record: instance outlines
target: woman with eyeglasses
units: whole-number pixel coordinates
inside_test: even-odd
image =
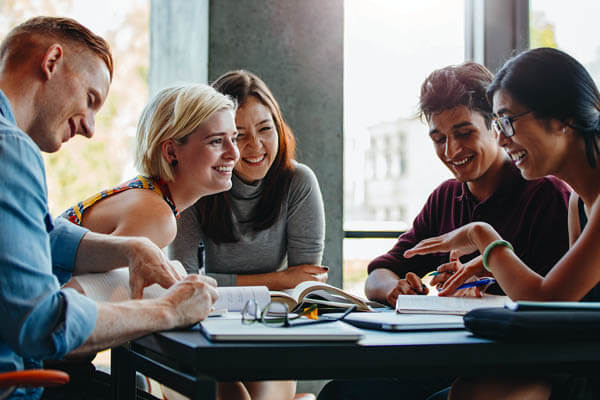
[[[488,97],[492,100],[495,118],[494,126],[500,134],[498,139],[526,180],[553,174],[573,187],[574,192],[570,200],[568,222],[570,242],[570,249],[544,278],[527,267],[513,252],[511,244],[506,241],[487,223],[475,222],[441,236],[424,240],[405,253],[405,257],[456,250],[460,255],[479,251],[483,256],[483,268],[480,264],[463,266],[445,283],[440,295],[450,295],[468,278],[475,275],[492,274],[509,297],[514,300],[567,301],[600,301],[600,295],[600,150],[600,94],[591,76],[579,62],[564,52],[549,48],[539,48],[522,53],[507,61],[495,77],[488,90]],[[580,378],[561,382],[541,379],[464,378],[457,381],[450,392],[450,399],[506,398],[525,398],[529,399],[568,398],[572,385],[578,385],[581,398],[600,398],[600,386],[588,377],[583,386]]]

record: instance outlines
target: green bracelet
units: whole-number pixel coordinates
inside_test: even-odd
[[[492,249],[498,246],[504,246],[508,247],[511,251],[515,251],[513,247],[508,241],[504,240],[496,240],[492,242],[485,248],[482,258],[483,265],[486,270],[490,272],[492,272],[489,266],[488,261],[488,256]]]

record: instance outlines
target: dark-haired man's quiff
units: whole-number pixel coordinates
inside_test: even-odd
[[[434,71],[426,78],[421,87],[419,106],[419,116],[428,120],[435,114],[460,106],[464,106],[473,111],[479,112],[484,118],[489,129],[491,127],[492,115],[492,107],[486,96],[486,89],[493,79],[493,75],[485,66],[472,62],[467,62],[462,64],[445,67]]]
[[[584,138],[587,158],[590,165],[594,168],[600,153],[598,142],[600,135],[600,94],[596,85],[587,70],[575,59],[563,51],[551,48],[539,48],[526,51],[508,60],[498,72],[488,90],[488,98],[492,99],[496,91],[503,89],[515,100],[520,104],[533,112],[537,118],[549,120],[554,119],[565,123]]]

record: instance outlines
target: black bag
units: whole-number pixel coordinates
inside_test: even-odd
[[[472,310],[463,317],[466,328],[477,336],[492,339],[512,341],[529,341],[577,339],[600,339],[600,311],[578,310],[515,311],[500,307],[495,308],[484,308]]]

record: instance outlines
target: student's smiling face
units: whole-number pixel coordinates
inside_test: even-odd
[[[263,104],[254,96],[249,96],[246,100],[238,109],[236,113],[236,125],[238,132],[238,137],[237,142],[240,153],[240,159],[235,168],[236,175],[246,183],[251,183],[263,179],[276,159],[279,147],[279,139],[277,130],[271,113],[268,107]]]
[[[201,124],[191,133],[187,137],[184,144],[174,144],[175,157],[178,161],[175,184],[189,185],[189,191],[196,191],[200,197],[231,189],[231,178],[234,166],[240,156],[235,143],[237,135],[233,118],[233,111],[225,109],[216,112]]]
[[[473,182],[482,179],[501,154],[502,150],[497,141],[497,135],[492,129],[487,127],[484,117],[479,112],[471,110],[465,106],[459,106],[432,115],[428,122],[430,136],[437,154],[440,159],[458,180],[462,182]]]
[[[39,95],[37,111],[27,131],[42,151],[51,153],[59,150],[62,144],[68,141],[76,135],[81,135],[92,138],[95,128],[95,117],[107,97],[110,84],[110,74],[104,61],[88,50],[83,50],[77,59],[73,54],[68,57],[64,56],[59,61],[54,73],[47,80]]]
[[[567,135],[562,132],[563,124],[556,120],[550,120],[544,121],[539,119],[531,112],[512,122],[514,135],[507,139],[503,134],[498,141],[503,147],[520,170],[523,177],[527,179],[534,179],[548,175],[560,173],[566,160],[565,154],[569,145],[569,140],[574,135]],[[509,92],[503,89],[499,89],[494,93],[493,100],[494,115],[498,117],[518,115],[530,111],[514,99]]]

